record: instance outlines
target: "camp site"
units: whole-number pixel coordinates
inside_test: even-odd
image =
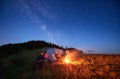
[[[0,57],[0,79],[100,79],[119,79],[120,77],[120,71],[119,66],[120,62],[119,57],[120,59],[120,55],[116,54],[117,55],[113,54],[90,54],[86,53],[82,50],[74,48],[63,48],[54,44],[50,43],[47,43],[43,41],[30,41],[28,42],[16,44],[8,44],[0,47],[0,52],[1,54]],[[40,55],[44,55],[45,56],[40,56]],[[5,52],[3,53],[1,53],[1,52]]]
[[[120,0],[0,0],[0,79],[120,79]]]

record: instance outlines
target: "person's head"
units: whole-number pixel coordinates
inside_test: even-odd
[[[57,54],[61,54],[58,50]]]
[[[43,53],[39,54],[42,55],[43,55]]]
[[[51,57],[55,57],[54,53],[53,55],[52,53]]]

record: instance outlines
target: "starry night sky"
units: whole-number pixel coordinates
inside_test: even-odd
[[[0,45],[6,44],[9,43],[14,43],[25,42],[31,40],[44,40],[48,42],[53,42],[57,44],[69,47],[75,47],[79,49],[88,50],[94,50],[95,52],[112,53],[120,53],[120,1],[118,0],[0,0]]]

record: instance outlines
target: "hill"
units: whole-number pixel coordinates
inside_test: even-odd
[[[0,57],[8,57],[9,55],[16,54],[21,51],[26,50],[30,50],[41,49],[49,47],[54,47],[62,49],[64,49],[64,48],[60,46],[53,43],[49,43],[44,41],[37,40],[39,41],[30,41],[22,43],[10,44],[8,44],[0,46]]]

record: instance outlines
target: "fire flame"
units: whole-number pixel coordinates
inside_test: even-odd
[[[65,63],[68,63],[66,64],[70,63],[70,60],[68,58],[65,58]]]
[[[70,64],[77,64],[75,65],[80,64],[85,61],[83,60],[85,59],[80,58],[76,59],[78,58],[73,58],[69,56],[66,56],[63,61],[65,62],[63,63]]]
[[[75,52],[69,53],[71,52],[66,51],[66,55],[67,54],[63,60],[64,63],[67,64],[77,64],[75,65],[83,63],[85,60],[82,58],[78,58],[77,55],[80,55]]]

